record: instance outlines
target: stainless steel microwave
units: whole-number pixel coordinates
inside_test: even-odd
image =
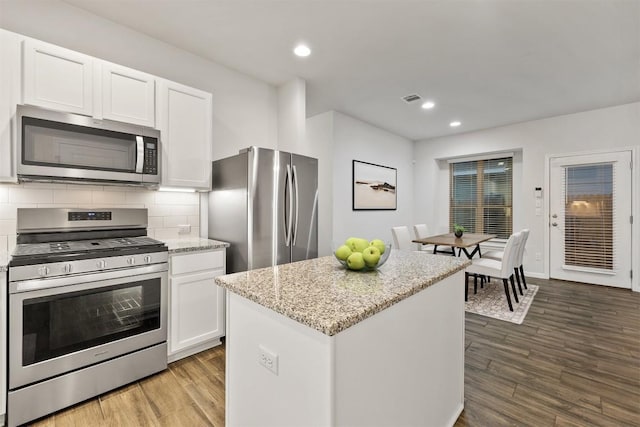
[[[160,182],[161,149],[160,144],[160,132],[150,128],[107,120],[100,120],[80,115],[47,110],[36,107],[19,105],[17,109],[17,129],[18,133],[17,160],[17,172],[19,181],[72,181],[111,184],[157,186]]]

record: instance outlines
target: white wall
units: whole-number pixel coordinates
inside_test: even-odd
[[[213,155],[215,159],[237,154],[239,149],[252,145],[273,148],[277,147],[277,100],[276,89],[268,84],[177,48],[58,0],[0,1],[0,27],[28,36],[155,75],[213,93]],[[153,5],[149,3],[151,20]]]
[[[318,238],[318,245],[319,255],[322,256],[331,254],[332,250],[331,246],[334,220],[333,215],[333,173],[334,153],[333,124],[334,112],[327,112],[307,119],[305,132],[306,154],[310,156],[318,159],[318,189],[319,193]]]
[[[300,78],[296,78],[286,83],[277,87],[278,109],[278,149],[284,151],[305,155],[307,147],[305,139],[306,103],[306,82]]]
[[[340,243],[347,238],[352,236],[370,239],[379,238],[387,242],[392,243],[391,227],[399,225],[413,226],[413,202],[414,196],[413,173],[413,142],[367,123],[337,112],[333,112],[333,229],[332,238],[336,243]],[[381,211],[352,211],[352,160],[357,160],[397,168],[397,210]]]
[[[148,208],[148,235],[160,239],[166,239],[186,237],[197,237],[199,233],[199,198],[197,193],[158,192],[134,187],[36,183],[26,183],[22,184],[0,184],[0,252],[12,252],[16,243],[16,228],[17,208],[57,207],[64,208]],[[178,225],[191,224],[191,233],[187,235],[178,235]]]
[[[544,234],[548,232],[544,215],[536,217],[535,208],[534,187],[543,187],[545,179],[545,156],[594,150],[604,150],[609,148],[640,147],[640,102],[624,105],[516,124],[492,129],[416,142],[415,147],[416,170],[414,214],[417,219],[424,218],[433,229],[448,224],[448,169],[445,162],[437,160],[447,158],[492,152],[522,150],[521,175],[521,184],[514,183],[514,196],[520,193],[521,199],[514,208],[514,229],[531,228],[524,264],[528,272],[544,276],[548,274],[547,249],[544,242]],[[638,181],[638,168],[636,165],[634,178],[635,182],[634,195],[635,211],[637,216],[640,196]],[[640,259],[640,234],[635,226],[633,256],[636,260]],[[544,191],[545,203],[549,192],[545,187]],[[535,253],[541,253],[540,261],[536,261]],[[640,272],[637,260],[634,270]]]

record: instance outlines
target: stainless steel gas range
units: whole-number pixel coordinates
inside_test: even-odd
[[[168,253],[165,244],[146,236],[147,209],[64,209],[32,208],[18,210],[17,227],[17,245],[9,264],[8,309],[8,379],[7,424],[13,426],[27,422],[167,368],[167,288]]]

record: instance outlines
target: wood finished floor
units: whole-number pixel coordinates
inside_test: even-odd
[[[523,325],[518,325],[473,314],[466,314],[465,389],[465,409],[455,425],[459,427],[532,426],[640,426],[640,294],[627,290],[566,282],[530,279],[540,287]],[[167,371],[78,405],[41,420],[34,424],[38,426],[134,426],[155,425],[178,426],[224,426],[224,345],[171,364]]]
[[[466,314],[465,355],[465,409],[454,426],[640,426],[640,295],[629,290],[568,282],[530,279],[540,288],[522,325],[518,325],[469,313]]]

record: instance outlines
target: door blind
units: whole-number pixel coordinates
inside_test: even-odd
[[[512,157],[454,163],[450,163],[450,230],[453,231],[453,224],[463,225],[468,232],[475,233],[495,234],[498,238],[507,239],[512,232]]]
[[[565,265],[582,268],[605,270],[614,270],[615,266],[614,242],[615,196],[614,163],[573,166],[565,166],[564,171],[563,193],[564,207]]]

